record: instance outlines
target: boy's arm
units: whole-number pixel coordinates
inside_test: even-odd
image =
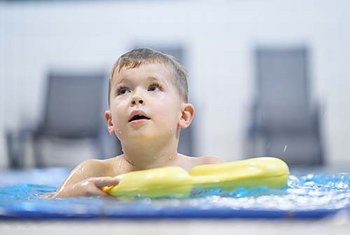
[[[102,176],[105,171],[105,165],[97,160],[87,160],[82,163],[75,168],[57,190],[57,191],[49,197],[54,198],[72,197],[94,195],[107,196],[107,194],[100,189],[105,186],[117,185],[120,181],[114,177]]]

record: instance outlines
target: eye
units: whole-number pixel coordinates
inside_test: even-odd
[[[122,95],[130,91],[130,89],[128,87],[122,86],[117,89],[117,93],[115,94],[119,95],[117,96]]]
[[[154,91],[161,90],[161,86],[157,83],[153,83],[148,87],[148,91]]]

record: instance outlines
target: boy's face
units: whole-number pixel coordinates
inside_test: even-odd
[[[144,138],[156,138],[161,139],[167,136],[176,136],[178,132],[179,127],[183,127],[183,111],[187,104],[183,102],[175,85],[175,76],[172,69],[167,65],[156,63],[145,64],[135,68],[123,68],[119,73],[115,73],[111,84],[110,101],[110,110],[106,111],[106,117],[109,133],[114,132],[122,142],[133,140],[144,140]]]

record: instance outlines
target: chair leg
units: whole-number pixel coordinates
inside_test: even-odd
[[[36,168],[41,168],[45,167],[45,165],[43,159],[42,151],[40,142],[40,138],[38,136],[34,135],[33,138],[33,147],[34,159],[34,163]]]
[[[6,131],[5,138],[6,138],[7,148],[9,167],[13,169],[18,168],[24,168],[25,152],[26,132],[24,131],[13,132],[11,131]]]
[[[18,155],[18,150],[14,136],[13,132],[7,131],[6,132],[6,137],[8,160],[8,164],[10,168],[19,168]]]

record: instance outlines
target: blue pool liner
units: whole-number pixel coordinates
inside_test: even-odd
[[[317,219],[334,215],[343,210],[350,214],[350,173],[329,175],[319,174],[309,174],[301,176],[291,176],[286,187],[282,189],[273,189],[259,188],[247,190],[242,188],[231,192],[222,192],[215,190],[203,192],[197,192],[190,198],[185,199],[167,198],[159,199],[139,198],[131,200],[121,200],[113,198],[97,197],[87,197],[56,199],[43,199],[43,195],[55,191],[59,182],[65,177],[67,171],[56,171],[51,175],[53,184],[44,185],[23,183],[7,185],[1,184],[10,181],[8,177],[18,177],[18,174],[11,174],[1,177],[0,185],[0,220],[39,220],[62,219],[167,219],[210,219],[227,218],[262,219]],[[37,171],[26,176],[24,172],[20,174],[21,180],[25,179],[32,182],[37,183],[51,172],[45,171]],[[12,178],[10,183],[16,181]],[[30,180],[30,176],[36,176]]]

